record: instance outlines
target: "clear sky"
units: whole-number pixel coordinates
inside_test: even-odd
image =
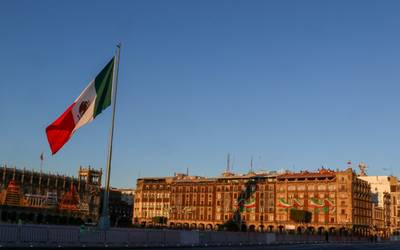
[[[149,1],[0,1],[0,163],[40,170],[40,152],[45,152],[44,170],[76,176],[79,165],[101,168],[105,166],[111,109],[107,109],[91,123],[78,130],[71,139],[55,156],[51,156],[44,129],[69,106],[112,56],[117,42],[122,41],[122,48],[111,185],[121,187],[132,187],[138,176],[162,176],[189,170],[191,174],[210,176],[218,175],[225,169],[227,152],[231,152],[235,171],[243,173],[248,171],[252,155],[255,170],[314,170],[323,166],[335,169],[345,169],[349,160],[356,164],[362,161],[369,165],[368,173],[372,175],[400,174],[400,3],[395,1]]]

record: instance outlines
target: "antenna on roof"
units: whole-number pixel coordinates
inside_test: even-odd
[[[233,172],[235,161],[235,159],[234,154],[232,158],[234,158],[232,160],[231,167],[230,168],[232,172]]]
[[[253,172],[253,156],[251,156],[250,167],[250,172]]]
[[[230,153],[228,153],[227,156],[227,161],[226,172],[229,172],[230,170]]]

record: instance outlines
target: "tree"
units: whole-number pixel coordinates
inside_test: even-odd
[[[309,223],[311,222],[312,214],[311,212],[303,210],[291,209],[290,212],[290,219],[298,223]]]
[[[240,231],[240,226],[232,219],[230,219],[220,226],[220,229],[226,231]]]
[[[163,225],[167,224],[167,218],[162,216],[156,216],[152,218],[153,223],[160,225]]]

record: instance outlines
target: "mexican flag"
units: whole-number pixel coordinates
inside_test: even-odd
[[[91,121],[105,109],[111,105],[112,84],[115,59],[114,56],[95,78],[89,84],[72,104],[68,107],[66,111],[50,125],[46,129],[47,138],[53,155],[58,152],[62,147],[71,137],[76,130]]]

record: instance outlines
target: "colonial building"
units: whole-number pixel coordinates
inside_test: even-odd
[[[231,173],[224,173],[223,176],[216,178],[208,178],[196,176],[190,176],[183,174],[177,174],[173,177],[157,178],[144,178],[138,179],[135,195],[134,222],[144,224],[154,224],[154,217],[163,217],[167,218],[169,226],[182,228],[215,229],[234,217],[240,209],[240,217],[236,220],[244,226],[248,225],[250,230],[254,230],[267,228],[268,223],[272,230],[274,224],[275,202],[275,175],[250,173],[246,175],[235,175]]]
[[[306,228],[310,231],[337,231],[341,233],[346,233],[350,231],[366,235],[370,232],[370,227],[372,220],[372,209],[370,187],[367,182],[357,178],[357,175],[350,169],[343,171],[334,171],[326,169],[322,169],[317,172],[309,172],[305,171],[298,173],[290,173],[281,175],[277,177],[276,188],[276,203],[277,205],[276,220],[279,230],[288,229],[295,229],[303,232]],[[311,222],[303,225],[294,224],[289,215],[292,209],[309,211],[312,215]]]
[[[137,181],[137,186],[135,191],[134,200],[134,209],[133,222],[136,224],[149,225],[154,223],[154,217],[161,217],[170,218],[170,196],[172,177],[166,177],[164,178],[139,178]]]
[[[195,176],[190,176],[179,174],[172,178],[170,194],[170,204],[169,225],[173,227],[177,226],[185,228],[196,228],[198,225],[200,229],[212,229],[216,218],[216,194],[216,184],[215,179]]]
[[[344,171],[334,171],[323,169],[316,172],[287,173],[282,174],[272,173],[250,173],[243,175],[237,175],[227,172],[218,177],[210,178],[180,174],[171,177],[157,178],[138,178],[135,196],[134,222],[148,225],[154,223],[154,217],[166,217],[166,226],[193,229],[217,229],[230,220],[239,225],[242,230],[278,231],[288,230],[307,231],[328,231],[340,233],[356,233],[365,235],[371,232],[372,216],[372,208],[370,187],[368,183],[358,178],[351,168]],[[311,222],[296,223],[289,217],[292,210],[312,212]]]
[[[383,198],[383,206],[379,205],[379,204],[375,198],[376,195],[377,197],[377,193],[373,193],[372,206],[372,231],[374,235],[379,235],[380,237],[384,237],[386,238],[390,236],[391,230],[390,224],[391,218],[391,197],[389,193],[385,192]]]
[[[18,222],[16,221],[39,223],[77,224],[84,222],[96,222],[99,216],[99,212],[101,181],[102,172],[91,168],[79,168],[78,177],[71,177],[62,175],[32,171],[24,169],[10,168],[5,165],[0,168],[0,220],[6,222]]]
[[[232,218],[243,227],[248,227],[246,228],[252,231],[258,230],[262,231],[267,229],[272,230],[275,223],[275,188],[276,174],[268,173],[261,173],[257,174],[253,172],[249,172],[248,174],[242,175],[237,175],[226,173],[221,177],[216,178],[216,217],[214,221],[214,225],[217,229],[222,224]],[[239,216],[241,218],[235,218]]]

